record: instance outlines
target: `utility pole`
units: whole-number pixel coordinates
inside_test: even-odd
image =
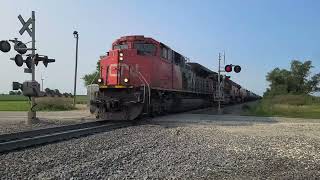
[[[226,71],[221,69],[222,54],[220,53],[219,52],[218,61],[218,82],[217,82],[215,91],[214,96],[214,101],[218,102],[218,107],[217,112],[218,114],[222,114],[221,103],[223,100],[224,102],[224,89],[223,91],[224,85],[224,78],[221,79],[221,73]],[[223,53],[223,62],[225,65],[225,53]],[[225,78],[225,75],[224,76]]]
[[[43,83],[44,79],[41,73],[41,90],[42,92],[44,88],[43,87]]]
[[[218,62],[219,60],[218,71],[218,114],[219,114],[223,113],[221,111],[221,80],[220,76],[221,72],[221,53],[219,53],[219,57]]]
[[[74,92],[73,105],[75,108],[76,104],[76,89],[77,75],[77,71],[78,55],[78,43],[79,35],[77,31],[74,31],[73,33],[75,39],[76,37],[76,52],[75,65],[75,69],[74,84]]]
[[[221,101],[225,101],[225,93],[223,88],[224,88],[225,83],[228,83],[230,76],[226,76],[226,74],[224,74],[222,80],[221,77],[221,72],[223,72],[227,73],[232,72],[232,70],[233,68],[235,73],[239,73],[241,71],[241,67],[238,65],[233,65],[231,64],[225,65],[225,53],[224,51],[223,55],[223,59],[225,67],[223,68],[225,69],[221,69],[221,53],[219,53],[218,61],[218,80],[215,91],[214,96],[214,101],[218,102],[218,114],[220,114],[222,113],[221,106]],[[229,98],[228,92],[227,94],[227,98]]]

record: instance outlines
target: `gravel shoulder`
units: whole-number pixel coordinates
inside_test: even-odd
[[[95,117],[91,115],[87,109],[83,108],[77,110],[69,111],[65,111],[43,112],[37,112],[37,117],[41,120],[37,123],[30,125],[26,124],[25,122],[27,118],[27,112],[20,112],[0,111],[0,134],[10,133],[30,130],[58,126],[78,123],[95,120]]]
[[[275,179],[315,179],[320,177],[320,120],[313,120],[253,117],[226,115],[222,116],[201,114],[177,114],[149,119],[145,124],[80,138],[0,155],[0,179],[135,179],[264,179],[268,178]]]

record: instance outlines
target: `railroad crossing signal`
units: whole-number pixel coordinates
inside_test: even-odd
[[[227,72],[231,72],[232,70],[232,65],[226,65],[225,68],[226,73]]]
[[[29,69],[32,69],[32,59],[29,55],[29,57],[27,57],[25,61],[26,65]]]
[[[49,63],[55,62],[55,59],[49,59],[48,56],[42,56],[37,54],[34,56],[30,55],[26,55],[29,56],[24,60],[22,55],[20,54],[18,54],[13,58],[10,59],[14,60],[17,66],[20,67],[21,67],[24,62],[29,70],[25,72],[28,73],[30,72],[28,71],[32,69],[32,63],[33,61],[35,65],[38,66],[39,61],[42,61],[45,67],[47,67]]]
[[[34,58],[34,61],[35,65],[38,65],[38,62],[41,61],[42,61],[45,67],[49,66],[48,65],[48,63],[52,63],[55,62],[55,59],[49,59],[48,56],[43,56],[36,54]]]
[[[225,72],[232,72],[232,66],[235,73],[239,73],[241,71],[241,67],[239,65],[235,65],[229,64],[230,65],[226,65],[225,68]]]
[[[230,76],[223,75],[222,81],[220,76],[221,72],[225,72],[227,73],[232,72],[232,68],[233,69],[235,73],[239,73],[241,71],[241,67],[238,65],[233,65],[231,64],[225,65],[224,70],[222,68],[224,67],[221,67],[221,53],[219,53],[218,64],[218,81],[216,87],[214,96],[214,100],[218,102],[218,113],[221,113],[221,101],[224,101],[224,92],[222,88],[223,88],[224,84],[225,81],[229,81],[230,80]],[[223,53],[223,60],[225,64],[225,53]]]
[[[17,54],[14,59],[15,62],[18,67],[21,67],[22,66],[24,62],[23,57],[19,54]]]
[[[35,97],[41,96],[39,83],[35,79],[35,65],[38,65],[38,61],[42,61],[45,67],[47,67],[49,63],[55,62],[55,59],[50,59],[46,56],[36,54],[35,41],[36,43],[35,36],[35,13],[36,12],[32,11],[32,15],[26,22],[19,14],[18,18],[22,25],[22,27],[19,31],[20,35],[23,35],[26,31],[32,39],[30,42],[32,42],[32,47],[28,48],[26,44],[20,41],[16,38],[13,40],[8,40],[0,41],[0,51],[5,53],[11,51],[11,46],[9,42],[14,43],[14,50],[18,52],[18,53],[14,58],[9,58],[14,61],[18,67],[22,67],[24,62],[28,68],[23,69],[25,73],[32,73],[32,80],[23,82],[23,84],[16,82],[13,83],[13,89],[21,89],[24,95],[29,97],[31,100],[31,104],[30,109],[28,113],[28,119],[27,123],[32,123],[33,121],[37,121],[36,115],[36,111],[33,109],[36,105],[35,101]],[[26,54],[28,51],[32,51],[31,54]],[[24,60],[23,56],[28,57]]]
[[[31,38],[33,35],[33,28],[32,30],[28,27],[34,22],[32,18],[29,18],[27,22],[26,23],[21,15],[19,15],[18,18],[23,26],[20,30],[19,32],[21,36],[26,30]]]
[[[2,52],[6,52],[5,53],[10,51],[11,50],[11,46],[9,42],[7,41],[3,41],[5,40],[1,41],[0,42],[0,49]]]
[[[26,53],[28,49],[26,45],[20,41],[19,41],[15,43],[14,48],[19,54],[25,54]]]
[[[241,67],[238,65],[237,64],[234,68],[234,70],[237,74],[238,73],[241,71]]]

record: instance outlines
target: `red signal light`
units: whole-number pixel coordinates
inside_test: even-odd
[[[231,72],[232,70],[232,65],[226,65],[225,68],[226,73],[227,72]]]

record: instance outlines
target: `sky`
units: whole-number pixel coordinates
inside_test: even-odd
[[[305,60],[311,60],[315,66],[312,70],[312,74],[320,72],[320,1],[314,0],[206,0],[199,1],[193,0],[160,0],[156,1],[140,0],[94,0],[90,1],[60,0],[51,1],[31,0],[0,0],[0,40],[7,40],[15,37],[27,42],[31,40],[27,33],[21,36],[18,32],[22,26],[17,17],[20,13],[26,21],[31,15],[31,11],[36,11],[36,47],[39,53],[56,59],[55,63],[49,64],[47,69],[41,63],[36,69],[36,79],[41,83],[41,76],[44,80],[44,88],[58,89],[64,92],[73,92],[75,57],[75,40],[72,33],[76,29],[79,33],[79,54],[77,88],[77,94],[86,94],[86,88],[81,77],[94,71],[99,57],[109,50],[113,41],[121,36],[130,35],[144,35],[162,42],[183,55],[215,71],[218,71],[218,52],[226,52],[226,64],[236,64],[242,66],[242,71],[238,74],[230,72],[231,79],[261,96],[268,86],[265,76],[268,72],[277,67],[282,68],[289,68],[292,59]],[[8,59],[15,56],[15,50],[8,53],[0,53],[0,93],[6,93],[11,90],[13,81],[22,82],[31,78],[31,74],[25,74],[22,67],[17,67],[14,62]]]

